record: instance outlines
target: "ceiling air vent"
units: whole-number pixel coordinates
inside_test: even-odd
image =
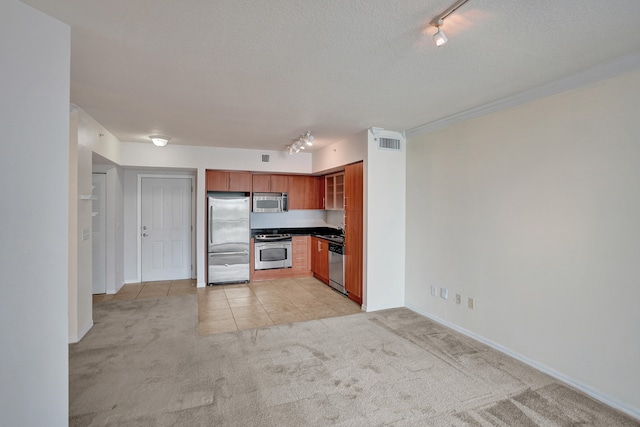
[[[378,149],[381,149],[398,151],[402,150],[400,145],[401,141],[400,139],[380,137],[378,139]]]
[[[262,157],[262,162],[269,162],[270,160],[270,155],[266,154],[263,154]]]

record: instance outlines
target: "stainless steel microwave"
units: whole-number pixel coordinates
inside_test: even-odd
[[[260,192],[256,193],[253,193],[253,212],[269,213],[280,212],[284,212],[288,211],[288,197],[287,193],[265,193]]]

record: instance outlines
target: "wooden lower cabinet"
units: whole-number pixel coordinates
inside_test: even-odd
[[[328,241],[315,237],[311,237],[311,268],[314,276],[326,284],[329,284],[329,274],[328,251]]]
[[[311,236],[292,236],[292,268],[263,270],[255,270],[254,239],[251,239],[250,269],[251,275],[251,281],[257,281],[297,277],[312,276],[311,265]]]
[[[308,274],[311,270],[311,246],[310,242],[311,238],[310,236],[292,236],[292,271],[295,273]]]

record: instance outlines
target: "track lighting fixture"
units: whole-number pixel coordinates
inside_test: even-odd
[[[437,47],[440,47],[447,43],[448,39],[445,34],[442,30],[443,21],[439,20],[437,26],[436,24],[437,30],[437,31],[433,36],[434,41]]]
[[[311,134],[311,131],[307,131],[306,133],[302,135],[290,145],[289,144],[286,148],[290,155],[300,152],[300,150],[304,150],[308,147],[312,146],[314,138]]]
[[[314,137],[311,135],[311,131],[307,131],[301,139],[307,146],[312,146],[313,144]]]
[[[442,27],[445,19],[459,8],[470,0],[458,0],[457,2],[444,12],[437,17],[432,21],[432,25],[437,28],[437,32],[433,36],[433,40],[437,47],[440,47],[447,43],[448,39],[442,30],[441,26]]]

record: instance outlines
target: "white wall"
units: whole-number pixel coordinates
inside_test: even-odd
[[[96,153],[94,152],[93,172],[106,173],[106,185],[107,189],[106,202],[106,294],[114,294],[124,285],[124,176],[124,172],[122,168],[113,164],[96,163]],[[101,158],[100,162],[105,162]]]
[[[195,177],[196,171],[191,170],[169,169],[158,170],[152,169],[126,169],[123,174],[124,192],[123,214],[124,224],[124,283],[137,283],[141,281],[138,268],[139,249],[138,244],[139,229],[138,220],[138,181],[139,175],[143,175],[148,176],[153,175],[164,176],[173,175]],[[204,252],[198,253],[194,242],[193,247],[192,259],[196,267],[205,257]],[[193,212],[192,216],[197,216]]]
[[[294,155],[290,155],[284,151],[251,150],[206,147],[172,144],[170,141],[166,147],[157,147],[150,143],[138,143],[124,142],[122,146],[122,166],[137,167],[168,168],[199,169],[214,169],[298,173],[311,173],[311,154],[301,153]],[[269,155],[270,161],[266,163],[261,161],[263,153]]]
[[[98,137],[91,132],[87,122],[91,120],[81,109],[73,113],[77,118],[77,146],[76,150],[77,168],[76,173],[77,181],[77,193],[70,194],[70,198],[75,198],[77,202],[76,243],[77,247],[76,256],[76,278],[75,301],[70,301],[71,305],[75,304],[76,318],[76,324],[70,324],[69,343],[78,342],[90,329],[93,325],[92,312],[92,201],[84,199],[80,196],[92,196],[92,149],[95,141]],[[69,138],[73,140],[76,135]]]
[[[319,173],[335,169],[343,166],[347,164],[353,163],[364,160],[367,154],[367,149],[368,133],[366,129],[343,140],[326,147],[313,153],[312,166],[313,173]]]
[[[404,306],[405,260],[406,158],[406,141],[398,132],[383,131],[377,136],[401,139],[401,151],[382,150],[377,148],[377,140],[370,131],[367,135],[368,150],[364,174],[365,211],[364,216],[364,237],[365,241],[364,260],[364,297],[363,304],[367,311],[371,311]]]
[[[69,342],[75,342],[79,341],[78,314],[78,207],[79,203],[78,188],[78,110],[72,106],[70,114],[69,135],[69,160],[68,165],[69,175],[68,220],[68,328]]]
[[[0,56],[2,60],[0,87],[0,117],[3,139],[0,145],[0,191],[3,196],[0,234],[4,243],[0,248],[0,424],[16,426],[66,426],[68,422],[68,352],[67,289],[68,269],[69,113],[70,31],[69,27],[15,0],[0,1]]]
[[[318,173],[336,169],[348,164],[360,161],[364,163],[363,264],[363,308],[368,311],[404,306],[405,248],[405,183],[406,151],[404,138],[397,132],[381,130],[380,136],[402,139],[402,149],[398,152],[377,149],[377,142],[368,130],[364,130],[342,141],[331,145],[313,154],[313,172]]]
[[[169,173],[188,170],[195,171],[196,180],[196,189],[195,193],[196,203],[195,209],[196,215],[196,271],[198,286],[205,286],[205,248],[206,222],[205,218],[206,188],[205,169],[216,169],[294,173],[311,173],[311,154],[301,153],[292,156],[283,151],[245,150],[178,145],[170,143],[164,147],[157,147],[150,143],[123,143],[121,164],[132,170],[125,172],[124,197],[125,224],[125,282],[132,282],[138,280],[137,272],[133,275],[134,266],[137,266],[137,245],[131,246],[132,236],[137,239],[137,212],[132,207],[137,204],[137,178],[131,177],[138,173]],[[270,155],[270,162],[266,163],[262,162],[262,154]],[[141,170],[132,172],[136,168]],[[135,188],[131,187],[135,181]]]
[[[638,107],[640,96],[640,71],[635,71],[618,77],[411,139],[408,146],[407,199],[406,304],[413,309],[444,321],[560,377],[611,404],[640,417],[639,368],[640,292],[640,155]],[[431,285],[448,287],[450,300],[430,296]],[[467,297],[475,297],[475,310],[466,308]],[[453,294],[460,293],[465,304],[455,305]]]

